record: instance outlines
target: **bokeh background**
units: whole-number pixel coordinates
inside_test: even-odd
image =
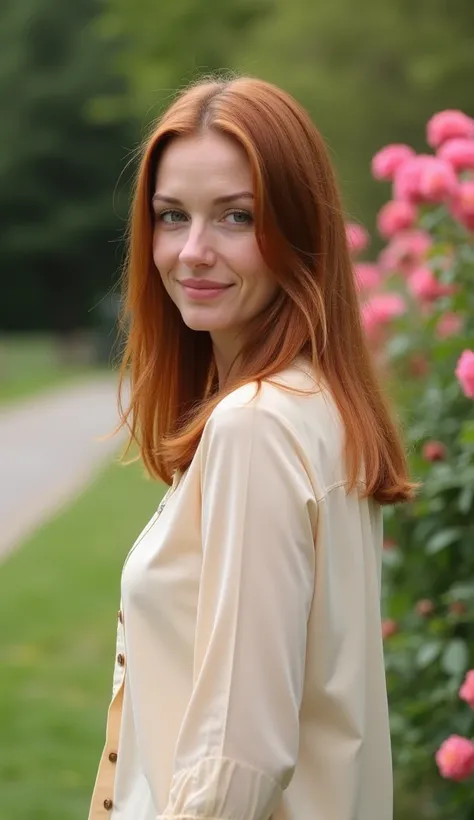
[[[384,245],[376,230],[376,214],[390,195],[388,186],[376,183],[370,172],[371,157],[387,143],[406,143],[425,153],[425,124],[435,112],[457,108],[474,117],[474,5],[471,0],[333,0],[329,4],[305,0],[202,0],[80,0],[3,0],[0,12],[0,422],[3,541],[0,545],[0,606],[2,669],[0,680],[0,820],[79,820],[85,818],[102,743],[110,692],[121,563],[132,542],[160,500],[164,488],[146,480],[139,465],[117,467],[107,446],[101,459],[84,457],[92,434],[107,434],[115,422],[116,321],[125,226],[136,151],[147,129],[180,86],[210,71],[233,70],[273,81],[295,95],[306,106],[329,145],[343,192],[348,219],[365,225],[373,237],[367,257],[373,260]],[[431,553],[438,556],[456,541],[455,528],[473,547],[473,495],[463,501],[463,520],[445,526],[438,520],[443,487],[439,484],[433,510],[425,504],[415,519],[388,520],[387,564],[393,580],[385,602],[395,641],[388,671],[393,678],[398,819],[454,817],[462,820],[474,817],[473,781],[439,797],[434,753],[445,733],[472,734],[471,713],[465,712],[452,729],[449,722],[461,680],[473,661],[469,641],[472,562],[463,554],[462,580],[455,576],[456,558],[435,565],[430,589],[406,594],[413,574],[420,579],[427,556],[412,567],[401,557],[421,517],[450,534]],[[424,477],[414,446],[444,430],[446,442],[463,423],[465,469],[472,468],[472,441],[465,423],[472,418],[472,401],[446,393],[420,364],[413,389],[394,389],[406,419],[420,406],[420,383],[427,382],[424,397],[441,407],[430,428],[411,430],[415,464]],[[449,624],[426,627],[429,605],[402,629],[403,616],[421,599],[430,602],[446,593],[442,579],[449,570],[455,582],[463,581],[462,606]],[[395,339],[395,354],[431,349],[411,313]],[[474,345],[471,331],[465,324],[465,338],[443,351],[451,357]],[[435,737],[425,730],[432,709],[441,717]],[[420,713],[420,702],[433,687],[443,693]],[[418,669],[412,650],[415,632],[419,639],[414,650],[429,644]],[[44,514],[32,508],[45,486]],[[427,689],[417,692],[417,679],[427,673]],[[445,394],[456,407],[444,418]],[[26,475],[39,475],[37,486],[27,486]],[[467,254],[473,242],[464,236],[462,246]],[[466,256],[468,272],[473,273],[474,258]]]

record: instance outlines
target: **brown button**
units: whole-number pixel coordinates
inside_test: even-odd
[[[122,610],[119,610],[118,613],[118,618],[121,624],[123,624],[123,614]]]
[[[123,667],[125,664],[125,657],[122,653],[118,654],[117,659],[118,664]]]
[[[112,751],[109,755],[109,761],[113,763],[116,763],[117,761],[117,753],[113,752]]]
[[[105,799],[103,804],[105,809],[108,811],[112,809],[113,805],[113,803],[111,799]]]

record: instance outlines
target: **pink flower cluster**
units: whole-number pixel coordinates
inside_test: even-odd
[[[454,218],[463,224],[470,230],[474,232],[474,180],[466,180],[460,182],[457,189],[456,194],[451,205],[451,212]]]
[[[465,780],[474,774],[474,743],[470,740],[458,735],[451,735],[441,745],[435,755],[436,762],[441,775],[445,778],[457,781]],[[459,697],[468,703],[470,707],[474,710],[474,670],[469,670],[459,691]]]
[[[435,150],[435,154],[417,154],[409,146],[402,144],[391,144],[382,149],[372,158],[372,175],[379,180],[387,180],[393,182],[393,199],[381,209],[378,219],[378,230],[384,238],[389,239],[403,229],[410,228],[415,224],[418,205],[426,203],[444,203],[449,209],[453,217],[468,229],[474,231],[474,179],[463,180],[458,175],[474,171],[474,120],[462,112],[455,110],[445,110],[434,115],[427,124],[427,142]]]
[[[397,201],[393,200],[385,204],[379,212],[377,219],[377,225],[380,235],[384,238],[388,239],[396,234],[400,231],[414,227],[417,216],[417,211],[414,205],[407,201]]]
[[[474,351],[470,350],[465,350],[461,355],[457,363],[455,374],[466,397],[474,399]]]
[[[450,735],[441,745],[436,753],[435,758],[441,775],[445,778],[457,781],[465,780],[474,773],[474,743],[466,738],[456,735]]]
[[[405,302],[399,294],[392,292],[374,294],[361,308],[363,324],[367,335],[370,339],[375,340],[379,338],[379,330],[396,318],[400,316],[405,312],[406,308]]]
[[[445,110],[434,115],[429,121],[427,125],[427,142],[432,148],[436,149],[449,140],[457,138],[470,138],[474,139],[474,121],[468,116],[457,110]]]
[[[385,289],[386,280],[395,273],[405,278],[406,292],[419,307],[423,315],[431,315],[435,304],[443,297],[450,297],[456,293],[457,286],[443,280],[454,259],[454,248],[445,245],[445,258],[437,258],[434,266],[429,260],[433,241],[429,233],[418,226],[421,205],[443,204],[454,219],[469,230],[474,232],[474,119],[460,111],[446,110],[435,114],[427,124],[427,143],[435,153],[417,154],[410,146],[399,143],[386,146],[372,158],[372,174],[377,179],[392,182],[392,199],[381,208],[377,217],[378,232],[388,242],[375,263],[359,259],[371,241],[365,228],[351,221],[346,226],[348,246],[354,261],[355,282],[362,298],[362,319],[370,341],[380,343],[384,340],[385,327],[409,309],[401,293]],[[474,399],[473,351],[465,351],[459,360],[456,375],[466,396]],[[462,331],[463,318],[449,308],[437,321],[434,333],[441,340]]]
[[[370,242],[370,237],[368,231],[362,226],[353,222],[348,222],[346,225],[346,235],[350,252],[355,256],[357,256],[367,248]]]
[[[428,233],[420,229],[404,227],[397,232],[379,255],[377,263],[354,260],[354,267],[356,284],[364,300],[362,311],[362,319],[369,338],[373,341],[382,341],[380,330],[406,311],[407,307],[404,299],[398,292],[382,292],[383,284],[393,272],[401,273],[406,281],[407,291],[423,308],[428,307],[441,297],[451,295],[454,291],[453,285],[447,285],[442,283],[428,265],[427,257],[432,245],[432,239]],[[439,338],[445,338],[456,333],[461,327],[461,318],[456,314],[448,313],[440,319],[436,332]],[[366,236],[350,227],[353,236],[358,237],[358,242],[351,245],[353,256],[358,256],[368,243]]]
[[[459,697],[468,703],[471,708],[474,709],[474,670],[469,670],[466,675],[463,683],[459,691]]]
[[[421,266],[414,269],[411,273],[408,279],[408,289],[414,297],[425,303],[433,302],[442,296],[451,295],[454,291],[454,286],[441,284],[432,271],[428,266]]]

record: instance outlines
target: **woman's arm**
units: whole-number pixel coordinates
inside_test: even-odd
[[[168,804],[160,820],[268,820],[291,779],[297,759],[299,740],[299,714],[304,680],[307,626],[314,588],[314,539],[317,511],[313,489],[300,457],[301,450],[291,429],[277,415],[254,404],[219,408],[209,421],[201,442],[203,559],[195,641],[194,687],[177,743],[174,772]]]

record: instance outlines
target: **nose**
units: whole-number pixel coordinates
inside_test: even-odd
[[[197,268],[201,266],[212,267],[215,263],[216,254],[214,250],[211,246],[204,227],[191,226],[185,243],[179,255],[180,262],[190,269]]]

